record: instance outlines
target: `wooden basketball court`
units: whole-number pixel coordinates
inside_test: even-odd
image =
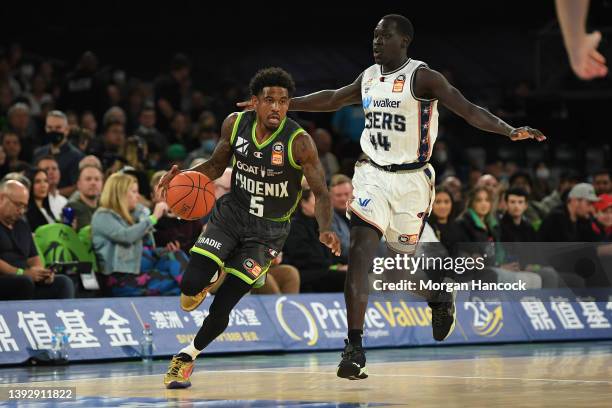
[[[186,390],[166,390],[161,383],[168,361],[158,361],[148,364],[139,361],[101,364],[78,364],[62,367],[0,368],[3,385],[30,387],[67,386],[76,387],[77,400],[73,401],[0,402],[0,406],[67,407],[113,406],[234,407],[375,407],[612,407],[612,342],[583,342],[576,343],[434,347],[369,351],[367,355],[370,377],[360,381],[350,381],[337,378],[334,372],[340,353],[316,353],[253,355],[218,357],[201,356],[197,361],[191,388]]]

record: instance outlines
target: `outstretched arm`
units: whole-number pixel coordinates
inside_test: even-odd
[[[185,171],[197,171],[207,176],[210,180],[214,180],[220,177],[224,172],[232,156],[231,141],[231,137],[233,126],[238,115],[237,113],[232,113],[223,122],[221,130],[221,136],[211,157],[209,160]],[[156,192],[162,199],[166,200],[166,193],[170,182],[177,174],[181,172],[175,164],[160,180],[156,188]]]
[[[324,112],[336,111],[345,106],[355,104],[361,103],[361,82],[363,73],[353,83],[335,90],[326,90],[320,91],[299,97],[292,98],[289,109],[295,111]]]
[[[301,166],[305,177],[315,198],[315,214],[319,227],[319,238],[322,243],[329,247],[336,256],[340,256],[340,241],[336,234],[332,231],[331,225],[333,216],[331,202],[325,179],[325,174],[319,159],[316,147],[311,137],[306,133],[302,133],[295,137],[292,146],[292,155]]]
[[[290,100],[289,110],[294,111],[321,112],[329,112],[336,111],[345,106],[361,103],[361,81],[363,74],[360,74],[358,78],[351,84],[335,90],[324,90],[316,92],[303,96],[295,97]],[[238,102],[236,106],[248,109],[254,109],[250,100],[248,101]]]
[[[547,138],[538,130],[528,127],[514,128],[502,120],[485,109],[470,102],[454,87],[449,83],[443,75],[436,71],[428,68],[421,68],[416,71],[414,81],[414,92],[416,97],[427,99],[437,99],[445,106],[456,114],[462,117],[471,125],[482,130],[507,136],[513,140],[520,140],[532,138],[538,141],[542,141]]]

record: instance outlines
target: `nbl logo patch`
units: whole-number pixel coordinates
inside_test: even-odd
[[[403,245],[415,245],[418,241],[418,235],[416,234],[412,235],[404,234],[403,234],[398,237],[398,242]]]
[[[254,260],[250,258],[248,258],[243,262],[243,266],[245,270],[245,271],[255,276],[256,277],[260,275],[262,271],[262,269],[260,265]]]
[[[282,166],[284,163],[284,144],[281,142],[276,142],[272,147],[272,151],[271,164],[277,166]]]
[[[399,93],[403,92],[404,84],[405,84],[406,76],[403,74],[401,74],[394,80],[392,92],[395,93]]]

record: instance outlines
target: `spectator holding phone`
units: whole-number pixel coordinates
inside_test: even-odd
[[[75,289],[72,280],[64,275],[56,275],[53,270],[44,268],[40,258],[37,254],[30,227],[23,217],[28,207],[29,191],[23,184],[15,180],[7,180],[0,183],[0,300],[15,299],[25,299],[74,298]]]

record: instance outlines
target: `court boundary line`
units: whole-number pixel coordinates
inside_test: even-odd
[[[478,376],[425,375],[419,374],[382,374],[370,373],[369,377],[407,377],[418,378],[441,379],[480,380],[505,381],[522,381],[545,382],[600,384],[612,384],[612,380],[561,379],[545,378],[500,377]],[[330,367],[330,371],[288,371],[285,369],[293,369],[304,368],[299,366],[292,367],[283,367],[264,369],[246,369],[214,370],[202,371],[197,374],[216,374],[220,373],[237,374],[246,374],[250,373],[265,374],[288,374],[311,375],[321,375],[336,376],[335,370],[335,366],[318,366],[322,368]],[[7,384],[7,386],[15,386],[36,384],[43,383],[73,382],[80,381],[115,380],[135,377],[139,378],[146,377],[162,377],[164,373],[156,374],[140,374],[123,376],[103,377],[76,379],[54,380],[32,381],[25,383],[17,383]],[[370,368],[372,365],[393,364],[406,364],[406,362],[396,362],[384,363],[371,363]]]

